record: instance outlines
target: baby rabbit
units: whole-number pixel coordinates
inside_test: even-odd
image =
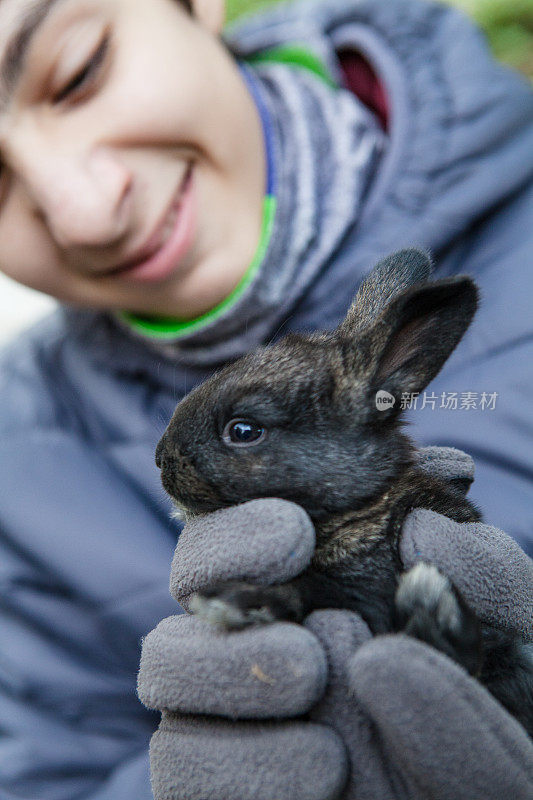
[[[474,674],[533,735],[533,659],[528,645],[515,636],[480,623],[450,581],[433,566],[420,564],[403,574],[397,546],[403,522],[410,510],[422,506],[461,522],[479,521],[480,514],[459,488],[435,478],[418,468],[414,446],[402,430],[401,394],[421,392],[437,374],[466,331],[477,309],[477,289],[469,277],[457,277],[428,282],[432,262],[418,249],[398,252],[377,265],[361,286],[346,318],[333,333],[291,334],[276,344],[258,349],[218,372],[179,403],[155,454],[164,487],[188,517],[262,497],[286,498],[305,508],[316,528],[316,546],[312,564],[301,576],[284,585],[260,586],[234,582],[220,585],[193,601],[192,610],[228,628],[242,627],[257,621],[290,620],[298,623],[315,608],[344,608],[360,613],[374,634],[401,630],[441,650]],[[396,401],[378,409],[376,396],[379,391],[392,395]]]

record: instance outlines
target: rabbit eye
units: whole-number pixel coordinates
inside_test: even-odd
[[[252,422],[244,419],[234,419],[227,423],[224,429],[222,437],[224,442],[227,444],[239,446],[248,446],[257,444],[265,438],[266,430]]]

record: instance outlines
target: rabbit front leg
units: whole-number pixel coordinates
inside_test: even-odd
[[[239,581],[229,581],[216,584],[194,595],[190,601],[190,608],[193,613],[211,624],[227,630],[241,629],[257,623],[269,623],[277,621],[285,621],[301,623],[308,614],[318,608],[352,608],[349,594],[339,579],[309,567],[297,577],[287,583],[263,586]]]
[[[257,623],[268,623],[279,621],[301,622],[305,616],[306,606],[297,581],[280,585],[262,586],[236,581],[231,581],[219,584],[194,595],[190,602],[190,609],[197,616],[211,624],[226,630],[235,630],[244,628]]]
[[[268,623],[276,621],[286,621],[301,623],[308,614],[317,609],[348,609],[359,613],[374,633],[384,633],[391,630],[391,612],[394,588],[389,592],[390,575],[380,578],[378,587],[375,580],[380,571],[373,576],[365,575],[364,565],[356,570],[351,563],[349,569],[332,569],[328,572],[310,567],[292,581],[282,584],[265,586],[235,581],[220,583],[191,597],[190,608],[192,612],[210,623],[227,630],[238,629],[257,623]],[[345,580],[348,572],[352,580]]]
[[[482,624],[463,599],[454,585],[431,564],[420,562],[400,576],[395,599],[395,628],[434,647],[450,657],[478,679],[488,690],[524,727],[533,738],[533,643],[527,641],[511,631],[499,630],[486,624]]]
[[[395,629],[427,643],[447,655],[466,669],[472,675],[479,676],[483,657],[482,630],[479,620],[463,599],[454,585],[433,565],[421,562],[400,576],[395,597]]]

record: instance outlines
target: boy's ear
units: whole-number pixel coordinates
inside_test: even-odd
[[[352,336],[370,327],[391,301],[399,294],[415,284],[426,281],[430,276],[432,269],[432,261],[426,252],[414,248],[399,251],[389,256],[378,263],[362,283],[347,316],[337,330],[341,336]]]
[[[404,292],[392,301],[372,328],[361,337],[371,356],[369,389],[372,397],[378,390],[383,390],[396,397],[393,413],[399,410],[402,393],[420,393],[438,373],[463,336],[472,321],[477,307],[478,291],[473,281],[467,277],[455,277],[420,286],[416,286]]]
[[[219,35],[223,30],[225,19],[226,5],[225,0],[191,0],[192,7],[194,16],[200,21],[202,25],[215,35]]]

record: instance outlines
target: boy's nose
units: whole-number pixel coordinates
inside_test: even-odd
[[[22,131],[19,139],[13,138],[7,143],[8,155],[13,171],[24,187],[29,199],[32,211],[43,219],[53,239],[62,250],[75,250],[85,247],[105,247],[118,242],[125,234],[131,221],[133,174],[113,148],[102,146],[75,146],[69,141],[49,142],[30,132]]]
[[[117,159],[113,154],[105,150],[96,150],[85,160],[66,157],[58,158],[46,169],[36,170],[30,180],[32,194],[55,242],[64,250],[108,246],[120,240],[126,232],[130,221],[133,182],[131,174]]]

